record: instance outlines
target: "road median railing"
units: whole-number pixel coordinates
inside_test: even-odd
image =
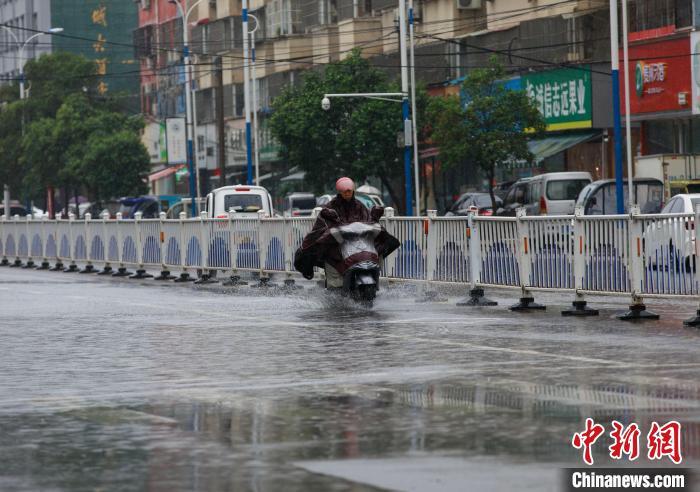
[[[428,286],[443,283],[469,286],[469,298],[457,304],[470,306],[495,305],[484,296],[486,287],[516,288],[521,296],[511,310],[545,309],[533,299],[536,291],[571,293],[573,297],[572,307],[562,313],[566,315],[594,315],[598,312],[587,306],[585,295],[629,296],[630,310],[619,317],[623,319],[658,318],[645,308],[644,297],[696,298],[700,297],[700,274],[696,265],[700,208],[693,214],[640,214],[637,207],[628,215],[586,216],[578,208],[573,216],[527,216],[522,208],[512,218],[471,215],[467,217],[439,217],[431,210],[426,217],[397,217],[389,207],[381,223],[402,242],[402,246],[383,262],[384,278],[417,282]],[[141,278],[151,277],[147,270],[158,270],[157,280],[212,282],[225,276],[229,285],[241,284],[241,272],[256,272],[262,286],[268,285],[272,274],[282,274],[285,286],[294,287],[293,255],[311,228],[315,217],[238,217],[233,211],[228,218],[192,218],[166,219],[165,214],[155,219],[108,217],[76,219],[73,215],[59,220],[14,217],[0,221],[0,265]],[[697,316],[685,322],[694,326],[700,325],[700,308]]]

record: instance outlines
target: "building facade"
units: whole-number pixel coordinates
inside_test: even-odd
[[[7,26],[16,36],[17,40],[5,29],[0,29],[0,81],[10,81],[17,78],[20,72],[20,46],[37,31],[46,31],[53,27],[51,15],[51,0],[0,0],[0,23]],[[24,50],[24,61],[33,59],[43,54],[51,52],[54,40],[52,36],[42,36],[29,43]]]

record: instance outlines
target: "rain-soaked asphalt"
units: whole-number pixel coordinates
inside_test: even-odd
[[[581,465],[581,452],[570,446],[572,434],[582,430],[587,416],[609,427],[610,420],[639,424],[645,437],[651,421],[682,423],[683,466],[696,467],[700,461],[700,331],[682,327],[681,321],[695,310],[695,302],[648,302],[662,317],[662,321],[628,325],[613,318],[625,305],[604,298],[593,303],[602,310],[600,318],[574,319],[560,317],[559,311],[570,299],[560,296],[537,296],[550,306],[545,313],[513,315],[505,307],[515,294],[491,291],[499,307],[475,309],[456,306],[454,292],[449,303],[417,304],[410,287],[384,289],[372,310],[328,297],[312,284],[291,294],[249,288],[200,287],[73,274],[1,268],[0,281],[0,490],[156,491],[281,490],[559,490],[560,468]],[[606,447],[611,441],[601,438],[593,451],[597,465],[609,465]]]

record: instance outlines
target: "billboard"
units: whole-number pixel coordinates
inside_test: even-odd
[[[632,115],[650,113],[688,110],[691,106],[691,59],[689,55],[691,42],[689,37],[666,40],[629,46],[629,63],[627,68],[621,62],[621,112],[625,113],[624,97],[625,93],[624,74],[625,68],[629,69],[630,110]],[[619,60],[623,61],[622,49]]]
[[[173,165],[187,163],[187,143],[185,118],[168,118],[166,121],[166,130],[167,150],[168,164]]]
[[[546,122],[548,131],[587,128],[592,127],[592,99],[591,74],[589,66],[581,66],[576,68],[570,68],[531,73],[522,76],[522,86],[536,103]]]

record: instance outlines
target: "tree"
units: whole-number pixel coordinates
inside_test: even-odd
[[[306,181],[318,192],[324,192],[339,176],[347,175],[357,180],[363,180],[370,176],[377,176],[389,191],[395,203],[403,204],[402,196],[396,191],[395,177],[403,175],[402,149],[397,147],[397,135],[403,128],[401,106],[395,102],[363,98],[333,98],[330,110],[324,111],[321,107],[321,100],[326,93],[351,93],[398,92],[397,87],[389,82],[384,72],[372,67],[359,50],[354,50],[345,60],[329,64],[323,72],[310,71],[304,74],[301,86],[287,88],[273,103],[273,113],[270,120],[270,128],[283,147],[282,153],[290,165],[295,166],[306,172]],[[426,98],[421,94],[420,107]]]
[[[432,125],[432,138],[439,148],[441,160],[447,167],[459,165],[468,160],[486,172],[493,209],[496,210],[496,200],[493,189],[496,167],[510,162],[521,161],[533,162],[534,158],[527,145],[530,140],[540,137],[545,129],[545,122],[537,107],[524,90],[509,90],[500,81],[506,76],[504,68],[493,58],[489,67],[472,71],[463,83],[462,89],[465,105],[458,95],[432,99],[429,105],[428,118]]]
[[[119,112],[112,111],[109,105],[94,102],[83,92],[66,96],[54,118],[41,118],[30,125],[23,141],[24,161],[30,170],[25,180],[29,190],[42,189],[48,186],[59,186],[71,191],[77,196],[79,188],[85,188],[93,200],[99,203],[101,199],[132,194],[141,194],[147,191],[145,179],[150,167],[150,158],[140,139],[139,133],[143,126],[143,120],[139,117],[131,117]]]

